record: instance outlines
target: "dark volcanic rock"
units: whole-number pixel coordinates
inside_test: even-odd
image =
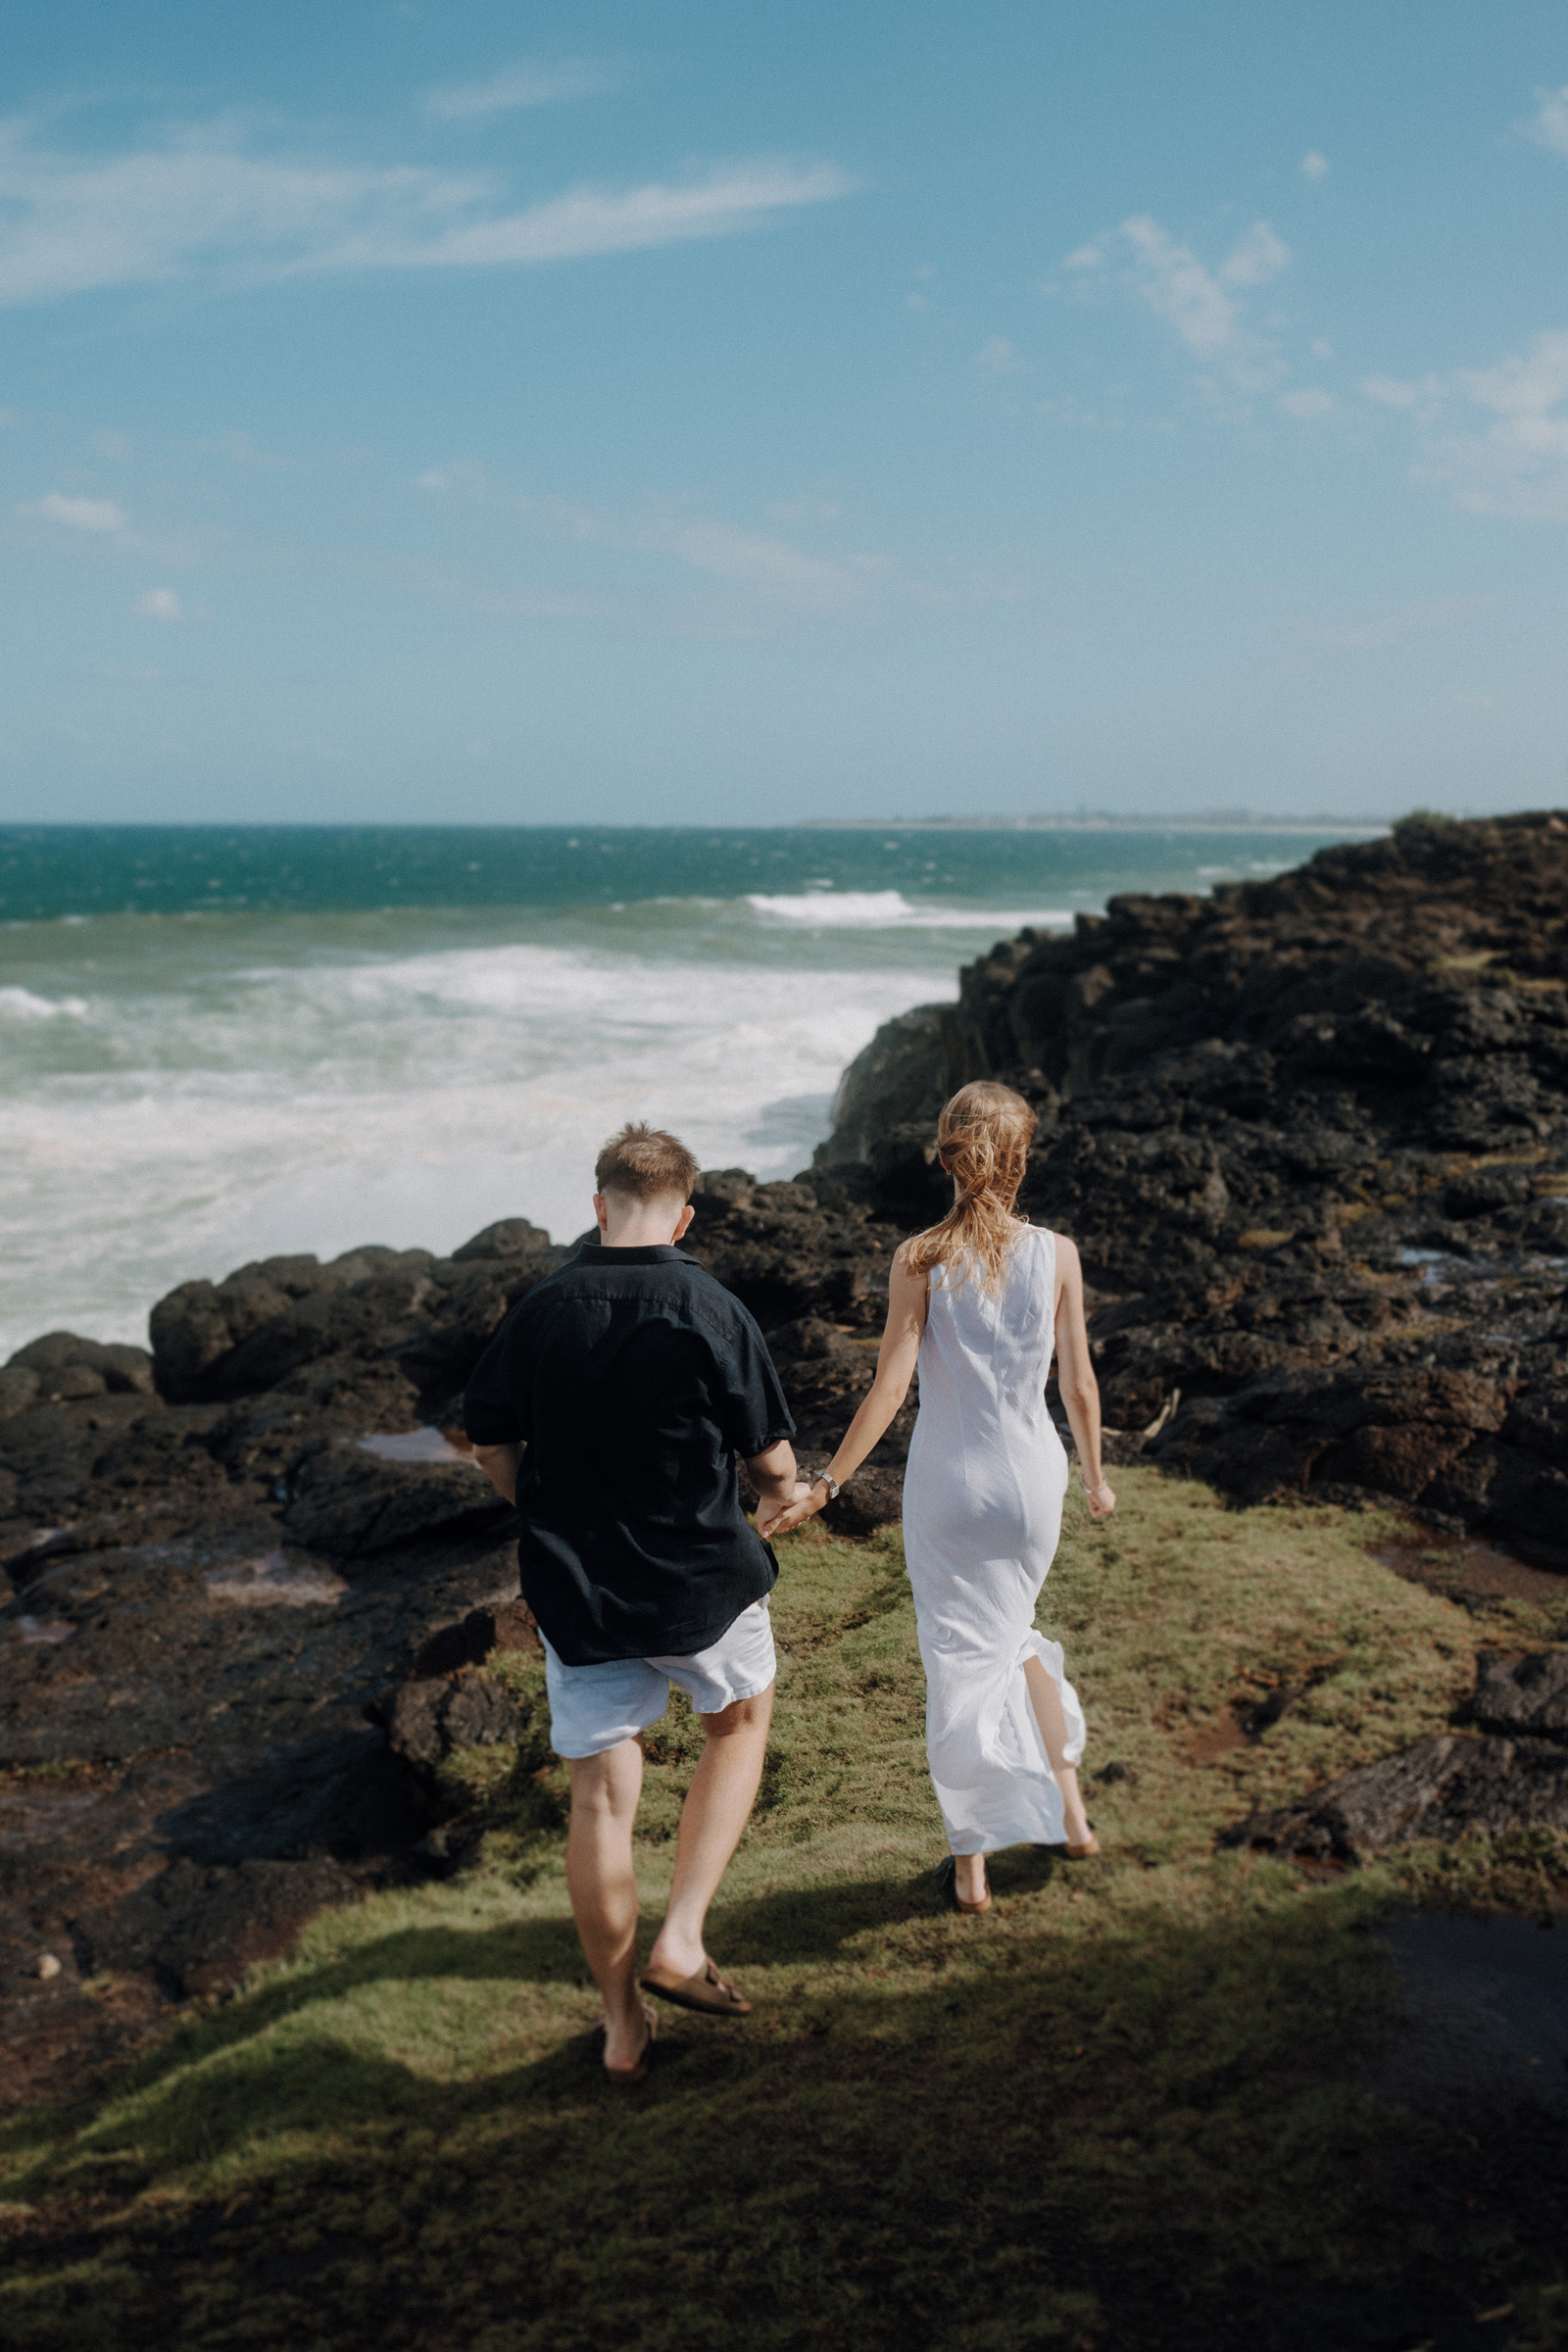
[[[1502,1537],[1544,1564],[1568,1569],[1568,1418],[1560,1370],[1568,1327],[1568,820],[1530,815],[1463,824],[1406,822],[1386,842],[1326,850],[1293,873],[1197,898],[1120,897],[1066,937],[1024,932],[962,972],[957,1005],[925,1008],[885,1029],[845,1078],[839,1128],[816,1160],[882,1216],[913,1224],[931,1211],[917,1161],[931,1147],[932,1101],[970,1077],[999,1076],[1030,1097],[1042,1119],[1020,1205],[1077,1240],[1094,1293],[1091,1330],[1108,1421],[1123,1433],[1149,1429],[1181,1392],[1156,1457],[1252,1500],[1285,1490],[1398,1497],[1435,1517]]]
[[[152,1360],[147,1350],[128,1345],[100,1343],[63,1332],[46,1335],[20,1348],[9,1360],[4,1373],[31,1372],[37,1381],[30,1394],[17,1389],[26,1402],[34,1396],[46,1401],[67,1400],[110,1393],[151,1393],[154,1386]],[[0,1418],[5,1414],[5,1375],[0,1375]]]
[[[176,1861],[111,1910],[82,1912],[76,1923],[76,1935],[88,1972],[154,1972],[177,1998],[219,1990],[232,1984],[252,1964],[284,1953],[308,1920],[319,1909],[351,1899],[358,1891],[354,1881],[334,1861],[318,1859],[304,1861],[247,1861],[233,1868],[202,1868],[189,1860]]]
[[[903,1469],[896,1464],[880,1465],[875,1461],[863,1466],[820,1514],[824,1526],[834,1535],[866,1536],[883,1527],[901,1523],[903,1514]]]
[[[820,1166],[865,1162],[895,1130],[912,1123],[929,1135],[945,1100],[953,1090],[944,1050],[952,1009],[942,1004],[916,1007],[884,1024],[844,1074],[834,1105],[834,1132],[816,1155]]]
[[[1512,1663],[1499,1653],[1481,1652],[1475,1692],[1463,1711],[1463,1718],[1489,1732],[1568,1740],[1568,1650],[1532,1653]]]
[[[517,1257],[535,1258],[553,1254],[549,1233],[521,1217],[499,1219],[452,1252],[453,1263],[480,1260],[490,1261]]]
[[[248,1503],[193,1536],[127,1545],[107,1521],[91,1549],[78,1523],[65,1551],[37,1544],[15,1566],[21,1594],[0,1615],[0,1986],[28,2021],[10,2075],[0,2068],[0,2099],[59,2095],[81,2059],[101,2062],[159,2029],[174,1999],[231,1983],[251,1961],[282,1948],[312,1910],[410,1869],[430,1817],[366,1708],[446,1630],[472,1620],[517,1639],[514,1546],[448,1532],[354,1562],[350,1582],[324,1558],[279,1544],[278,1511]],[[42,2026],[24,1972],[30,1952],[81,1952],[51,1988]],[[86,1968],[109,1969],[121,1982],[108,2007],[79,1989]]]
[[[460,1390],[502,1312],[567,1253],[550,1249],[548,1237],[520,1218],[488,1228],[447,1261],[424,1251],[359,1248],[324,1265],[312,1256],[279,1257],[245,1266],[219,1283],[187,1282],[159,1303],[152,1312],[153,1365],[159,1393],[173,1402],[238,1397],[269,1391],[302,1368],[327,1358],[402,1364],[420,1389]]]
[[[447,1676],[467,1664],[480,1665],[492,1654],[542,1654],[542,1644],[533,1614],[521,1600],[502,1602],[471,1611],[460,1624],[441,1628],[427,1640],[413,1662],[416,1677]]]
[[[473,1462],[455,1455],[451,1464],[408,1464],[381,1460],[354,1443],[341,1443],[305,1459],[281,1522],[291,1540],[339,1558],[354,1559],[435,1539],[451,1539],[502,1525],[512,1512]]]
[[[514,1695],[505,1686],[478,1672],[467,1672],[451,1679],[419,1678],[405,1682],[394,1693],[387,1716],[388,1739],[393,1752],[414,1765],[428,1766],[458,1747],[517,1743],[528,1722]]]
[[[1454,1840],[1475,1830],[1494,1836],[1533,1826],[1568,1831],[1568,1747],[1546,1740],[1433,1735],[1393,1757],[1343,1776],[1293,1806],[1255,1815],[1220,1838],[1221,1845],[1244,1845],[1324,1859],[1362,1861],[1391,1847],[1422,1840]]]

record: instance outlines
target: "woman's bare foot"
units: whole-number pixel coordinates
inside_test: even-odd
[[[955,1855],[955,1892],[957,1899],[965,1903],[978,1904],[984,1900],[987,1892],[985,1855],[978,1854]]]
[[[1089,1824],[1078,1783],[1075,1767],[1065,1766],[1055,1774],[1063,1802],[1064,1841],[1070,1846],[1087,1846],[1092,1842],[1094,1834]]]

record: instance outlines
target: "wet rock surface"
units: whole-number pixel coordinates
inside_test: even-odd
[[[1026,932],[964,969],[957,1005],[927,1007],[885,1029],[845,1076],[836,1130],[816,1161],[894,1221],[920,1222],[941,1204],[931,1099],[973,1077],[998,1076],[1029,1096],[1042,1121],[1020,1204],[1078,1241],[1092,1288],[1092,1336],[1115,1458],[1142,1452],[1251,1501],[1296,1491],[1416,1505],[1433,1524],[1493,1534],[1548,1569],[1568,1567],[1568,817],[1537,814],[1472,823],[1406,823],[1387,842],[1330,849],[1274,881],[1218,888],[1210,899],[1126,896],[1065,937]]]

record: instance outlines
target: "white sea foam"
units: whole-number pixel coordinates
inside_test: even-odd
[[[844,928],[982,929],[999,935],[1027,927],[1054,928],[1070,926],[1074,918],[1068,910],[1053,909],[1023,911],[960,907],[943,904],[911,902],[901,891],[854,892],[822,889],[799,894],[748,894],[747,905],[770,920],[814,927]]]
[[[23,1021],[51,1020],[61,1016],[81,1016],[88,1010],[85,1002],[75,997],[54,1000],[43,997],[24,987],[0,986],[0,1016]]]
[[[712,961],[519,943],[214,971],[197,961],[177,981],[161,965],[156,987],[122,979],[84,999],[69,1056],[16,1048],[6,1085],[9,1148],[0,1158],[0,1214],[12,1234],[0,1356],[42,1329],[70,1326],[103,1338],[144,1339],[148,1305],[180,1279],[222,1274],[251,1257],[305,1250],[326,1256],[365,1241],[448,1250],[496,1217],[525,1213],[568,1241],[591,1222],[592,1160],[602,1140],[627,1117],[673,1125],[707,1166],[744,1164],[762,1176],[793,1175],[826,1130],[839,1074],[881,1022],[918,999],[952,994],[952,980],[906,961],[863,969]]]

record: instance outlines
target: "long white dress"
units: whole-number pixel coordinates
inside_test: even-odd
[[[1065,1678],[1062,1647],[1032,1629],[1036,1604],[1057,1544],[1069,1464],[1043,1395],[1054,1346],[1055,1239],[1049,1231],[1021,1228],[999,1296],[988,1294],[979,1270],[931,1269],[927,1319],[918,1357],[919,1406],[905,1482],[904,1534],[927,1686],[927,1744],[931,1774],[954,1853],[971,1854],[1022,1842],[1053,1844],[1064,1838],[1062,1801],[1027,1691],[1024,1661],[1038,1656],[1059,1686],[1067,1728],[1065,1761],[1077,1764],[1087,1735],[1077,1694]]]

